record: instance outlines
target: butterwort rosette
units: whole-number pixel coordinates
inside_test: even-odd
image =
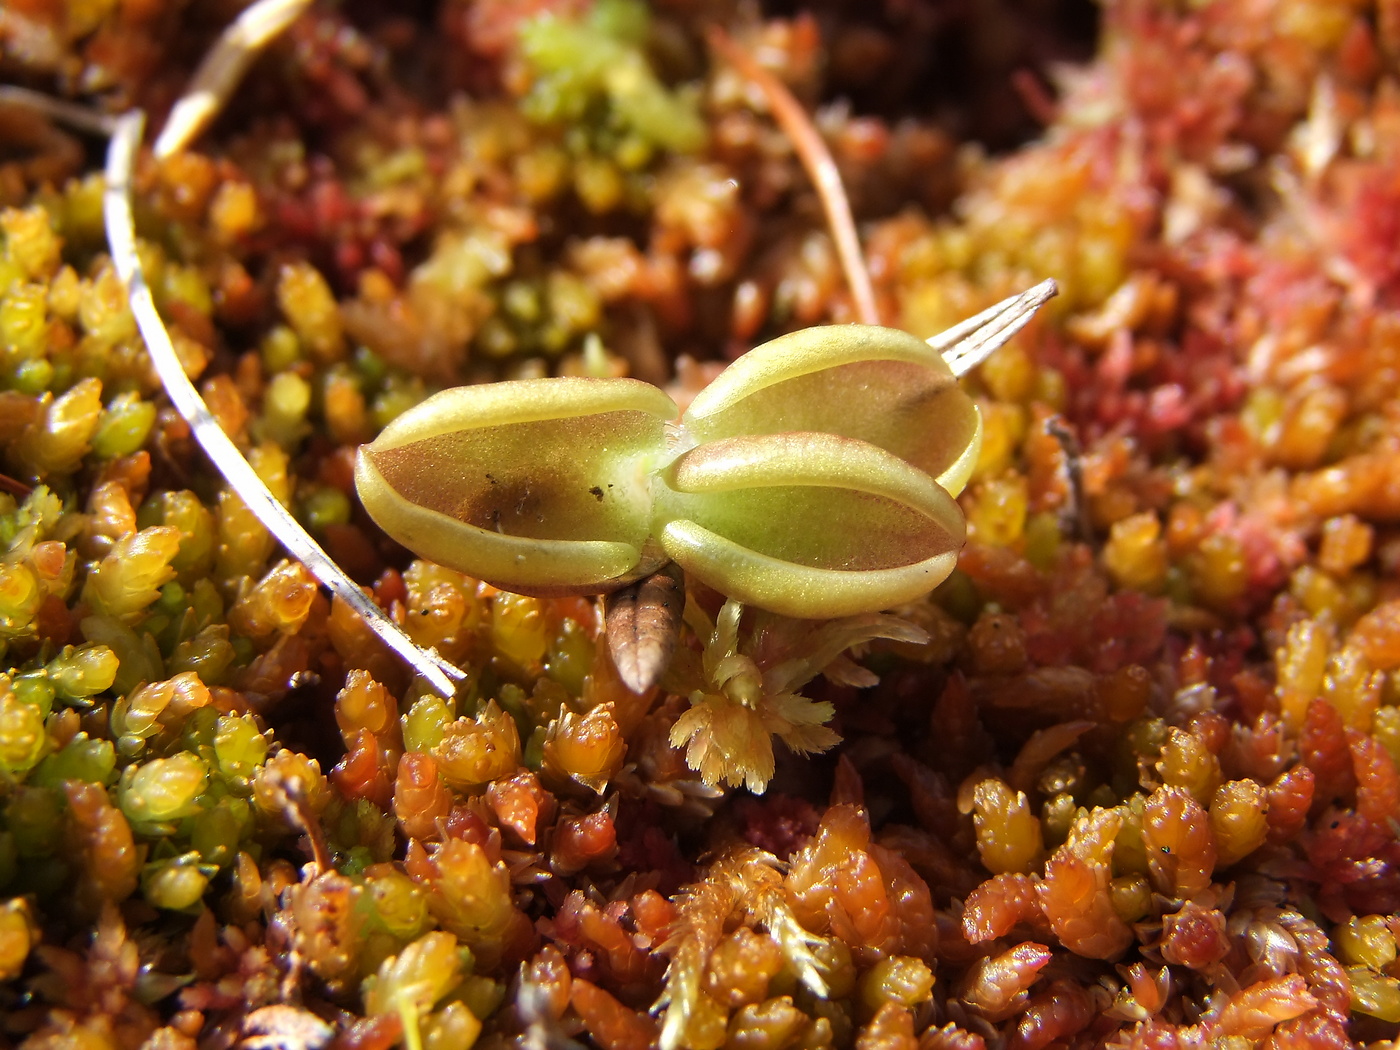
[[[824,619],[880,609],[925,594],[949,575],[965,537],[964,518],[954,500],[975,464],[981,437],[980,415],[939,353],[908,333],[886,328],[852,325],[807,329],[759,346],[732,365],[678,418],[675,404],[657,388],[633,380],[570,378],[515,381],[443,391],[407,412],[360,452],[355,480],[366,509],[388,533],[417,553],[511,591],[538,595],[606,593],[645,577],[670,560],[722,594],[789,616]]]

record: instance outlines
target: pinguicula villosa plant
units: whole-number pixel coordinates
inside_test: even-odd
[[[445,390],[400,416],[357,455],[356,483],[366,509],[387,532],[417,553],[507,590],[542,595],[609,593],[607,640],[622,679],[638,693],[652,685],[669,666],[683,614],[705,647],[703,659],[679,659],[665,687],[689,698],[692,708],[673,725],[670,739],[708,786],[724,782],[762,792],[774,774],[773,735],[801,754],[825,750],[840,738],[825,726],[835,709],[795,692],[817,673],[831,674],[845,648],[878,638],[920,642],[924,633],[896,617],[873,614],[928,593],[951,573],[965,538],[965,521],[956,499],[976,464],[981,438],[981,417],[956,377],[1011,336],[1055,290],[1049,281],[925,343],[899,329],[862,325],[810,328],[774,339],[741,357],[696,397],[684,413],[658,388],[629,379],[553,378]],[[673,563],[727,599],[717,621],[683,597]],[[763,610],[743,637],[739,630],[744,603]],[[842,680],[873,685],[874,676],[850,664]]]
[[[976,462],[981,436],[980,416],[942,353],[906,332],[877,326],[849,325],[805,329],[761,345],[731,365],[681,413],[664,391],[634,380],[569,377],[508,382],[444,390],[395,420],[357,456],[356,484],[367,511],[387,532],[417,553],[511,591],[539,595],[606,593],[633,584],[673,560],[693,577],[730,598],[787,616],[820,620],[879,610],[923,595],[949,576],[965,538],[965,522],[956,501]],[[1022,296],[997,315],[1023,320],[1040,304]]]

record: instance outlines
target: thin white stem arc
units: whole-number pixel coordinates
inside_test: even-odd
[[[136,109],[114,119],[105,167],[104,214],[107,238],[117,272],[127,287],[133,314],[169,398],[191,427],[193,435],[233,489],[290,554],[307,566],[317,580],[352,607],[385,643],[428,681],[440,695],[450,698],[457,691],[453,680],[466,677],[461,670],[435,653],[421,648],[361,590],[272,494],[211,413],[180,364],[169,333],[158,312],[137,251],[131,197],[132,171],[144,124],[144,113]]]

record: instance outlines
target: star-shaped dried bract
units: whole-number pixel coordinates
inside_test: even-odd
[[[863,614],[816,624],[758,611],[749,630],[741,630],[742,604],[728,599],[714,622],[693,602],[686,609],[687,622],[705,645],[700,655],[690,650],[671,672],[672,690],[689,696],[692,707],[676,721],[670,732],[670,744],[685,748],[687,764],[710,786],[723,783],[762,793],[775,772],[774,737],[799,754],[822,753],[841,739],[827,724],[835,711],[829,702],[811,700],[798,692],[809,680],[837,664],[844,680],[863,685],[875,684],[874,676],[860,668],[854,675],[840,663],[846,650],[878,638],[917,643],[928,640],[922,630],[892,615]]]

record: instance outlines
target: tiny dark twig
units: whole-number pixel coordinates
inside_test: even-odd
[[[1068,503],[1064,515],[1066,530],[1078,540],[1090,544],[1094,541],[1093,528],[1089,513],[1083,478],[1082,450],[1076,437],[1059,416],[1053,416],[1046,420],[1044,426],[1047,433],[1059,442],[1065,458],[1064,468],[1068,492]]]

